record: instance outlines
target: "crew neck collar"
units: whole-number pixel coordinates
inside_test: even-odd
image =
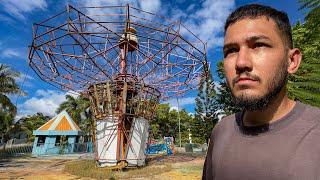
[[[236,128],[241,134],[245,135],[254,136],[266,134],[279,130],[288,125],[297,118],[294,118],[303,111],[305,107],[304,107],[302,103],[297,101],[295,105],[292,109],[291,111],[281,118],[271,123],[269,123],[257,126],[245,126],[243,123],[243,118],[245,110],[235,114],[236,121]]]

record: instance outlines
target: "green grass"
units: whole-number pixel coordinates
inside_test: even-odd
[[[81,177],[89,177],[97,179],[115,179],[115,176],[113,171],[109,169],[105,168],[101,168],[97,167],[95,161],[93,160],[84,160],[80,161],[74,161],[70,162],[65,165],[64,171],[73,175]]]
[[[177,171],[181,172],[183,174],[198,173],[200,173],[201,175],[203,168],[203,166],[185,166],[187,167],[183,167],[177,168]]]
[[[125,169],[121,172],[122,171],[117,172],[116,176],[121,179],[136,178],[140,178],[147,177],[149,178],[155,175],[159,175],[160,174],[171,171],[172,169],[171,165],[167,164],[163,164],[165,165],[156,165],[141,167],[139,168]]]
[[[65,167],[64,171],[73,175],[80,177],[88,177],[98,179],[123,179],[134,178],[151,177],[155,175],[170,171],[172,169],[171,165],[166,164],[162,165],[145,166],[145,167],[125,169],[117,171],[113,171],[106,167],[104,168],[97,167],[95,161],[93,160],[83,160],[79,161],[73,161],[66,164]]]

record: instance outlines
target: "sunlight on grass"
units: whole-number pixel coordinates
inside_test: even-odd
[[[96,166],[95,161],[91,160],[83,160],[81,161],[75,161],[67,163],[64,170],[66,172],[79,177],[87,177],[99,179],[118,179],[137,178],[150,177],[167,172],[168,172],[173,169],[172,168],[170,164],[148,166],[137,168],[124,169],[119,171],[113,171],[107,168],[100,168]]]
[[[75,175],[81,177],[89,177],[99,179],[115,179],[114,171],[113,173],[112,170],[105,168],[101,168],[97,167],[94,160],[83,160],[81,161],[74,161],[70,162],[65,165],[64,171],[73,175]]]
[[[203,166],[188,166],[184,167],[181,167],[176,170],[180,172],[183,174],[197,173],[198,175],[198,173],[201,174],[203,169]]]

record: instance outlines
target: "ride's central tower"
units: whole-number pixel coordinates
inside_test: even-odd
[[[119,61],[119,73],[114,76],[112,81],[102,82],[93,85],[89,87],[89,95],[95,117],[96,133],[95,131],[96,153],[96,158],[101,166],[111,166],[119,168],[127,166],[140,166],[145,165],[145,152],[149,134],[149,122],[152,118],[159,100],[161,94],[158,90],[146,84],[141,84],[136,76],[127,72],[127,57],[129,53],[131,54],[139,48],[138,39],[136,35],[136,30],[127,23],[124,32],[118,42],[118,47],[120,52]]]

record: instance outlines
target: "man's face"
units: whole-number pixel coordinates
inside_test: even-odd
[[[230,25],[226,31],[224,43],[224,66],[228,85],[230,88],[239,106],[243,106],[248,110],[261,110],[267,106],[271,100],[282,90],[287,78],[287,51],[286,49],[280,33],[274,21],[265,17],[261,17],[253,19],[246,18]]]

